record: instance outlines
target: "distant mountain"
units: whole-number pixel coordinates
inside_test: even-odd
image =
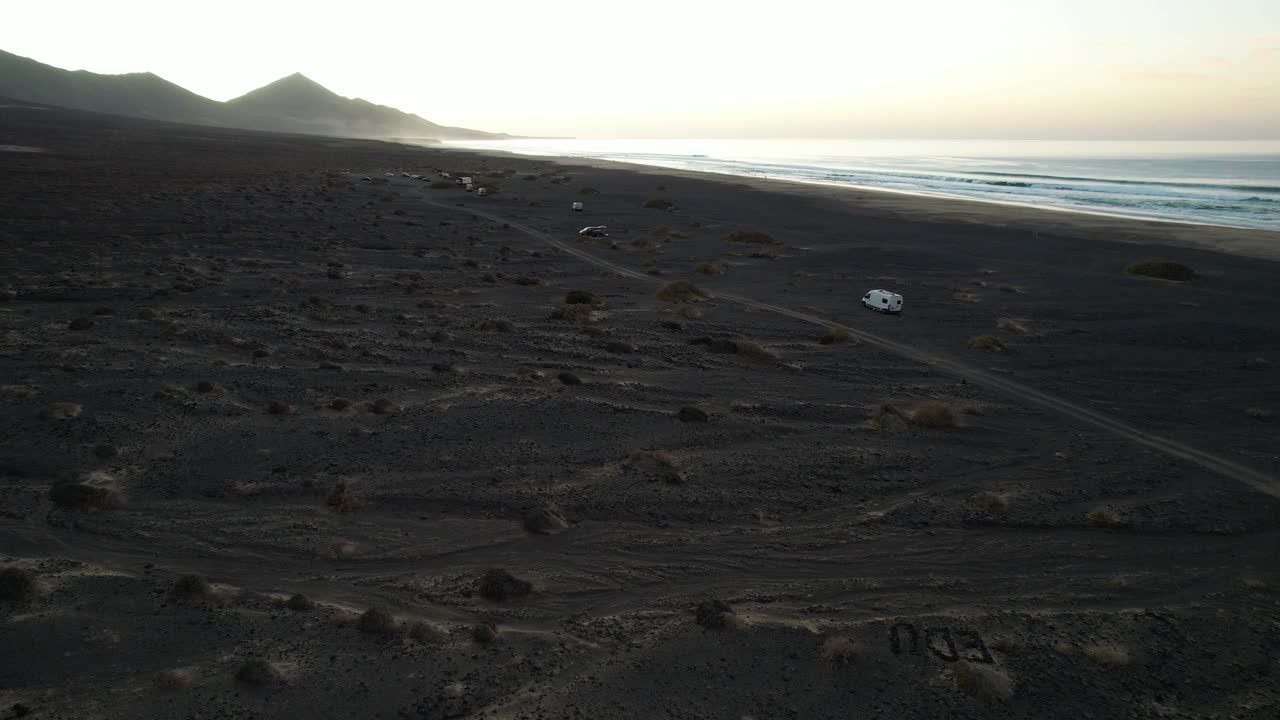
[[[136,117],[193,124],[282,132],[366,138],[463,139],[499,139],[508,135],[437,125],[418,116],[358,99],[343,98],[300,74],[294,74],[224,103],[200,96],[150,73],[106,75],[82,71],[68,71],[0,50],[0,96],[37,103]]]

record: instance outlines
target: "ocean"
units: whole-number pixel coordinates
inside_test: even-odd
[[[452,142],[448,145],[535,155],[596,158],[661,167],[1019,205],[1136,218],[1280,231],[1280,141],[1147,141],[837,140],[660,140],[520,139],[516,140]]]

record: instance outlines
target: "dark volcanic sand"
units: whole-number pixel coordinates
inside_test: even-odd
[[[724,180],[341,140],[264,135],[6,106],[0,113],[0,143],[44,152],[1,152],[0,566],[33,573],[34,590],[13,570],[0,579],[0,712],[46,718],[938,718],[1274,718],[1280,703],[1280,514],[1275,421],[1246,411],[1280,412],[1280,264],[1205,250],[1156,244],[1167,226],[1107,221],[1115,236],[1065,215],[1009,213],[988,207],[949,219],[926,200],[837,199],[828,191],[775,191]],[[821,326],[722,297],[693,303],[697,318],[655,297],[652,280],[680,279],[870,332],[944,363],[905,358],[869,342],[820,343]],[[1197,465],[1055,408],[1055,397],[1215,457]],[[1185,285],[1124,275],[1128,262],[1163,255],[1191,264],[1202,277]],[[499,191],[488,199],[398,176],[399,172],[474,174]],[[903,317],[879,316],[857,306],[863,291],[881,285],[907,296]],[[551,316],[570,289],[601,296],[594,323]],[[931,399],[949,404],[960,427],[922,428],[900,418]],[[594,257],[649,275],[623,276],[507,224],[523,224]],[[776,260],[724,237],[738,227],[771,233]],[[1204,230],[1222,247],[1280,241],[1275,234]],[[1047,405],[981,381],[995,376],[1052,395]],[[610,225],[612,238],[579,243],[574,232],[586,223]],[[729,340],[756,342],[776,359],[724,352]],[[965,346],[981,333],[1004,341],[998,354]],[[641,208],[650,197],[675,201],[674,213]]]

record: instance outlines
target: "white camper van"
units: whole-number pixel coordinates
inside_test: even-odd
[[[488,193],[487,189],[483,187],[479,187],[476,193],[480,196],[486,196]]]
[[[468,176],[465,176],[461,178],[462,182],[465,185],[474,183],[472,177]]]
[[[583,202],[573,202],[572,205],[572,210],[576,212],[581,212],[583,209]]]
[[[903,305],[903,297],[899,294],[894,293],[881,289],[874,289],[865,294],[862,300],[862,304],[866,307],[887,313],[901,313]]]
[[[469,182],[468,182],[464,184],[465,190],[467,192],[471,192],[473,189],[473,184]]]

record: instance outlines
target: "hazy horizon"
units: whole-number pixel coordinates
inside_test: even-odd
[[[0,48],[59,67],[103,73],[151,72],[205,97],[224,101],[298,71],[335,92],[415,113],[437,123],[519,135],[591,138],[827,138],[1152,139],[1280,139],[1280,3],[1238,0],[1209,5],[1188,0],[1122,2],[1012,3],[983,0],[962,6],[941,2],[853,7],[811,2],[789,3],[785,13],[765,12],[736,3],[680,3],[658,0],[625,10],[578,2],[454,4],[382,3],[375,12],[354,13],[342,6],[285,2],[223,2],[216,13],[139,0],[107,3],[57,2],[11,8],[0,34]]]

